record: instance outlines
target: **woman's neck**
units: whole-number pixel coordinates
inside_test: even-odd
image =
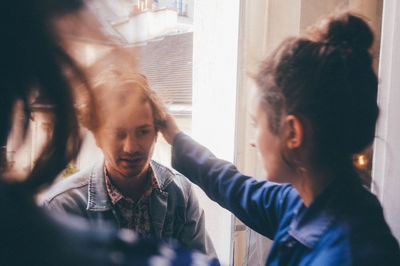
[[[318,195],[322,193],[329,184],[333,181],[335,177],[330,173],[321,171],[319,172],[312,172],[306,171],[298,176],[298,178],[292,184],[298,192],[304,203],[307,208],[311,204]]]

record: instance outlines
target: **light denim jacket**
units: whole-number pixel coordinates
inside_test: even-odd
[[[150,199],[150,214],[154,235],[155,237],[165,239],[172,238],[176,239],[188,248],[197,250],[207,254],[213,257],[217,257],[212,243],[205,229],[204,211],[200,208],[196,197],[193,192],[191,183],[182,175],[152,160],[151,165],[161,189],[153,189]],[[101,226],[107,224],[113,224],[118,227],[117,218],[107,193],[104,174],[104,159],[85,170],[79,172],[61,181],[51,188],[45,195],[41,204],[43,207],[51,211],[76,215],[86,218],[91,223]]]

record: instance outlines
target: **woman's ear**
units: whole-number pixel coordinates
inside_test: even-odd
[[[287,148],[291,149],[295,149],[300,147],[303,143],[304,139],[304,127],[300,119],[297,117],[293,115],[288,115],[285,119],[285,134],[286,140],[285,140]]]

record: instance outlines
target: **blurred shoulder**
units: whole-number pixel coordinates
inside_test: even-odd
[[[81,193],[87,193],[87,188],[89,183],[89,179],[93,166],[83,170],[76,173],[75,174],[65,178],[60,181],[52,186],[44,195],[40,203],[41,205],[45,205],[50,203],[56,199],[64,198],[65,197],[69,197],[73,194],[78,192]]]

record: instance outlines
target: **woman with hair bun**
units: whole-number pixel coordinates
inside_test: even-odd
[[[181,132],[170,116],[162,132],[167,141],[173,145],[172,163],[175,168],[201,187],[209,197],[234,214],[249,227],[274,241],[266,265],[400,265],[400,253],[399,246],[385,221],[379,200],[363,186],[358,173],[352,163],[353,155],[360,152],[373,142],[375,131],[375,126],[379,111],[376,101],[377,95],[377,78],[372,67],[372,57],[369,50],[373,42],[373,35],[368,25],[360,18],[349,13],[342,13],[318,23],[306,37],[289,38],[283,41],[262,64],[255,80],[257,87],[253,93],[253,101],[251,113],[256,133],[254,146],[258,149],[264,167],[267,173],[267,181],[259,182],[254,178],[241,174],[234,165],[218,159],[209,151]]]

